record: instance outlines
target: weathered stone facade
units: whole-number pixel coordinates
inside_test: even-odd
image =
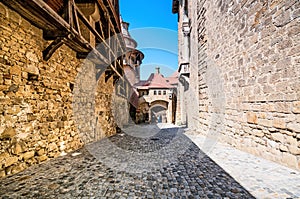
[[[42,31],[0,2],[0,129],[0,177],[16,173],[33,165],[64,154],[79,148],[85,144],[116,133],[116,126],[113,115],[112,102],[116,97],[112,76],[106,83],[104,75],[96,79],[95,67],[93,63],[87,60],[83,61],[76,58],[76,53],[64,45],[56,51],[48,61],[44,61],[42,57],[42,51],[50,43],[43,39]],[[126,102],[126,98],[118,99],[118,102]],[[128,114],[129,110],[123,110]]]
[[[200,133],[212,135],[241,149],[268,159],[281,163],[290,167],[300,169],[300,117],[299,113],[300,93],[300,2],[295,0],[287,1],[266,0],[262,1],[237,1],[233,0],[221,1],[193,0],[188,2],[192,30],[198,30],[191,34],[191,43],[198,43],[197,49],[191,47],[191,56],[197,55],[197,77],[199,96],[199,108],[198,123],[195,129]]]
[[[197,42],[191,42],[195,40],[195,36],[197,32],[197,28],[190,28],[195,26],[197,18],[191,16],[195,16],[195,10],[188,10],[191,8],[192,2],[185,1],[181,1],[180,6],[178,12],[182,14],[180,14],[178,20],[178,56],[179,68],[178,70],[179,74],[178,95],[176,114],[176,125],[187,125],[187,127],[193,129],[197,127],[198,123],[197,117],[199,112],[198,107],[199,101],[197,93],[198,88],[198,84],[197,80],[198,78],[197,53],[195,53],[198,46]]]
[[[176,88],[178,84],[178,74],[176,71],[171,77],[165,77],[160,73],[160,69],[158,66],[156,69],[156,73],[152,73],[147,80],[143,80],[138,83],[135,86],[138,92],[139,97],[138,100],[137,123],[145,123],[143,122],[150,123],[175,123],[176,113]]]

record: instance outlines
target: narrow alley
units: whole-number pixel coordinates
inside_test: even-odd
[[[53,198],[70,199],[107,198],[200,199],[204,198],[233,199],[300,199],[300,0],[294,0],[162,0],[143,1],[137,0],[0,0],[0,199],[29,198]]]

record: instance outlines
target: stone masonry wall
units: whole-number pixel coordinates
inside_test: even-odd
[[[194,1],[187,1],[187,5],[184,1],[180,1],[179,9],[178,11],[179,15],[178,24],[178,60],[179,64],[189,62],[189,75],[182,73],[179,76],[179,81],[177,90],[178,94],[176,114],[176,124],[181,125],[186,125],[190,130],[193,129],[193,130],[197,129],[198,123],[198,118],[199,110],[198,106],[199,102],[198,87],[198,64],[197,66],[198,56],[197,51],[198,47],[198,43],[192,41],[197,41],[198,32],[196,26],[197,28],[197,8]],[[187,16],[190,20],[189,21],[189,31],[185,30],[188,26],[183,24]],[[190,52],[186,50],[188,48]],[[186,7],[184,6],[189,5]],[[186,28],[183,27],[186,26]]]
[[[78,149],[85,144],[99,139],[104,136],[97,136],[96,127],[102,127],[105,136],[115,133],[113,118],[110,118],[111,107],[105,104],[110,97],[95,101],[96,97],[104,90],[108,96],[114,93],[112,79],[105,83],[103,74],[97,83],[93,62],[76,60],[76,53],[64,45],[56,51],[48,62],[42,60],[42,50],[50,43],[43,40],[42,31],[32,25],[15,12],[0,3],[0,177],[16,173],[33,165]],[[96,110],[103,106],[104,117],[98,119],[99,126],[96,125]],[[88,118],[88,123],[79,122],[81,118]],[[84,71],[87,78],[80,78]],[[83,111],[82,107],[89,107],[88,111]]]
[[[248,0],[238,1],[234,0],[202,1],[193,2],[198,4],[198,52],[191,53],[198,53],[199,81],[199,132],[205,134],[211,134],[241,149],[262,157],[284,164],[293,168],[300,169],[300,2],[296,0],[285,1],[281,0],[262,0],[258,1]]]

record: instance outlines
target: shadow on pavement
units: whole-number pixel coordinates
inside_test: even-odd
[[[57,158],[40,165],[31,167],[27,170],[20,173],[0,180],[0,198],[7,198],[78,198],[82,197],[97,198],[211,198],[255,198],[218,165],[201,151],[192,141],[183,134],[181,128],[170,128],[168,129],[162,129],[155,134],[144,138],[131,136],[124,132],[88,145],[72,154]]]

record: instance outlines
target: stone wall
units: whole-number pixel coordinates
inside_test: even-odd
[[[31,166],[72,151],[81,147],[85,144],[116,133],[114,119],[111,115],[112,110],[109,104],[114,94],[114,89],[112,78],[105,84],[103,75],[97,81],[93,62],[83,61],[76,59],[76,53],[64,45],[56,51],[48,62],[42,60],[42,51],[49,43],[43,39],[41,30],[32,25],[15,12],[0,3],[0,177],[16,173]],[[103,114],[97,119],[96,112],[102,108]],[[102,129],[100,135],[96,128]]]
[[[181,125],[186,125],[190,129],[196,129],[198,122],[198,115],[199,111],[198,106],[199,102],[198,89],[198,67],[197,62],[198,58],[197,53],[198,43],[192,41],[196,41],[197,33],[197,26],[197,22],[195,2],[185,0],[188,2],[180,1],[179,11],[178,28],[178,46],[179,50],[178,55],[178,59],[179,65],[185,63],[189,62],[189,74],[185,74],[180,71],[178,87],[178,96],[176,114],[176,124]],[[189,18],[189,25],[183,25],[185,20],[185,16]],[[184,29],[190,29],[185,31]]]
[[[181,78],[180,73],[179,75],[179,80],[177,88],[177,92],[178,96],[177,100],[176,117],[176,122],[174,122],[178,125],[186,125],[187,123],[187,104],[185,84],[186,86],[187,84],[184,77]],[[183,15],[179,14],[178,20],[178,63],[179,65],[184,62],[186,62],[184,59],[184,49],[185,51],[184,35],[182,30],[183,22]],[[184,7],[182,1],[181,2],[179,8],[179,13],[182,13],[184,12]]]
[[[194,1],[194,5],[198,5],[197,12],[198,36],[197,41],[192,40],[198,43],[198,50],[191,53],[198,53],[199,83],[199,133],[210,134],[243,150],[286,165],[291,167],[300,169],[300,34],[300,2],[296,0],[285,1],[277,0],[266,0],[258,1],[246,0],[242,1],[230,0],[207,1],[206,0]]]

